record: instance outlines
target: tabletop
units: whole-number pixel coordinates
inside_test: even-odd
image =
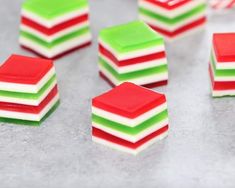
[[[137,5],[136,0],[90,0],[91,16],[91,25],[93,37],[92,45],[55,61],[61,100],[61,104],[57,111],[39,127],[33,127],[5,124],[0,124],[0,188],[50,188],[123,187],[136,188],[141,187],[178,188],[221,188],[230,188],[235,187],[235,98],[224,98],[212,99],[210,91],[210,82],[208,72],[208,63],[211,44],[211,36],[213,32],[222,32],[235,31],[235,12],[231,11],[220,13],[209,12],[208,23],[205,30],[170,43],[166,43],[167,56],[169,63],[169,85],[153,89],[167,94],[170,124],[170,132],[168,137],[164,140],[155,144],[137,156],[122,153],[92,142],[91,137],[91,99],[96,96],[110,89],[109,85],[98,76],[97,58],[97,39],[98,33],[102,28],[123,23],[137,19]],[[1,0],[0,13],[0,62],[3,62],[11,53],[34,56],[34,55],[20,48],[18,43],[20,14],[22,0]]]

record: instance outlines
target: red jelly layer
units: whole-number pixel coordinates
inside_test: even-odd
[[[192,0],[142,0],[148,2],[156,6],[159,6],[166,9],[171,10],[179,8],[184,5],[188,3],[192,2]]]
[[[102,109],[106,111],[126,117],[131,118],[135,118],[144,113],[166,102],[165,94],[161,94],[134,84],[132,83],[126,82],[122,84],[121,84],[113,89],[97,97],[93,98],[92,102],[92,106]]]
[[[21,23],[34,29],[41,32],[42,33],[49,36],[61,31],[68,28],[81,23],[89,21],[88,20],[88,14],[84,14],[84,15],[76,17],[64,22],[57,25],[51,28],[48,28],[30,19],[31,18],[22,17],[21,22]]]
[[[213,73],[211,67],[211,65],[209,65],[209,72],[212,85],[213,90],[235,90],[235,81],[214,81],[214,78]]]
[[[153,88],[163,86],[168,84],[168,80],[163,80],[165,81],[161,81],[147,84],[141,85],[144,87],[149,88]],[[116,85],[110,80],[100,71],[99,72],[100,77],[104,79],[111,87],[115,87]]]
[[[75,51],[88,46],[91,45],[91,41],[89,42],[87,42],[83,44],[79,45],[78,46],[68,50],[59,54],[54,56],[54,57],[49,58],[43,55],[31,48],[23,45],[21,45],[21,47],[29,51],[30,51],[40,57],[46,58],[48,59],[55,60],[64,56]]]
[[[10,111],[26,113],[37,114],[41,112],[56,95],[58,92],[57,84],[50,92],[44,100],[37,106],[26,105],[14,103],[0,102],[0,110]]]
[[[53,62],[50,60],[38,58],[34,58],[25,56],[17,55],[13,55],[7,59],[5,63],[1,65],[0,70],[0,82],[6,82],[22,84],[30,84],[34,85],[38,83],[50,70],[53,66]]]
[[[235,62],[235,33],[217,33],[213,35],[213,44],[215,53],[218,63],[229,62]]]
[[[172,32],[170,32],[166,30],[156,26],[154,26],[150,24],[149,23],[150,27],[151,27],[156,31],[163,34],[164,35],[170,38],[176,37],[178,35],[190,30],[203,24],[206,22],[206,17],[202,17],[204,18],[200,18],[200,19],[195,21],[180,28]]]
[[[92,135],[99,138],[116,144],[132,149],[137,149],[146,143],[155,138],[161,135],[167,131],[168,131],[169,127],[168,125],[167,125],[162,128],[156,131],[145,137],[137,142],[133,143],[117,137],[107,133],[101,130],[94,127],[92,127]]]
[[[133,58],[125,60],[123,60],[119,61],[110,51],[105,48],[100,44],[99,45],[99,51],[102,55],[106,57],[116,64],[116,65],[122,67],[120,66],[134,65],[132,64],[144,63],[144,62],[156,60],[161,59],[166,57],[166,56],[164,51],[151,54],[142,56],[140,57]]]

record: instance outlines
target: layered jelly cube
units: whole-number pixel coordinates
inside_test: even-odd
[[[152,28],[163,36],[169,41],[184,35],[203,29],[206,22],[206,0],[139,0],[139,16],[141,20],[142,20],[152,27]]]
[[[35,125],[39,125],[58,107],[59,103],[59,94],[58,92],[56,75],[54,66],[52,61],[38,58],[34,58],[23,56],[17,55],[13,55],[7,59],[0,67],[0,122],[14,123],[18,124]]]
[[[56,58],[66,54],[67,53],[87,45],[91,43],[91,35],[89,25],[89,9],[87,0],[27,0],[23,3],[21,15],[20,34],[20,42],[21,46],[42,56],[48,58]]]
[[[168,133],[168,115],[166,99],[164,94],[158,93],[132,83],[126,82],[103,94],[92,99],[92,137],[93,141],[131,154],[137,154],[158,140],[160,140],[166,137]]]
[[[213,35],[213,37],[211,55],[210,59],[209,70],[211,80],[212,88],[212,96],[216,97],[229,96],[235,96],[235,42],[235,33],[217,33]]]
[[[152,87],[159,86],[167,84],[168,76],[167,58],[166,58],[164,42],[163,38],[155,32],[148,26],[143,22],[139,21],[135,21],[129,23],[108,28],[104,29],[100,32],[99,41],[99,61],[98,63],[99,67],[100,75],[113,86],[116,86],[124,82],[130,82],[148,87]]]

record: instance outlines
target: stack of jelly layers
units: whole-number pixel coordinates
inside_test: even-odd
[[[213,37],[212,48],[211,53],[209,69],[212,86],[212,96],[214,97],[231,96],[235,96],[235,42],[235,33],[217,33],[213,35]]]
[[[20,42],[21,46],[29,50],[34,52],[39,55],[48,58],[56,58],[66,54],[74,50],[78,49],[87,45],[91,43],[91,35],[89,25],[89,16],[88,18],[89,11],[88,4],[87,0],[26,0],[23,5],[21,15],[22,16],[20,28]]]
[[[34,58],[16,55],[12,55],[6,62],[1,65],[0,70],[0,122],[5,122],[18,124],[33,125],[39,125],[58,107],[59,103],[59,95],[57,85],[56,75],[54,66],[51,60],[47,60],[38,58]]]
[[[144,21],[148,24],[156,31],[165,37],[169,41],[189,33],[197,31],[203,29],[206,22],[206,0],[163,0],[165,1],[159,0],[139,0],[139,15],[140,19]]]
[[[166,137],[168,133],[168,116],[167,105],[165,95],[161,94],[140,86],[127,82],[126,82],[97,97],[92,100],[92,137],[93,141],[131,154],[137,154],[158,140],[160,140]]]
[[[100,75],[113,86],[116,86],[126,81],[134,83],[138,85],[142,85],[148,87],[153,87],[167,84],[168,76],[168,72],[167,61],[165,51],[164,41],[162,37],[155,32],[147,25],[141,21],[135,21],[129,23],[108,28],[104,29],[100,32],[99,41],[99,65]]]

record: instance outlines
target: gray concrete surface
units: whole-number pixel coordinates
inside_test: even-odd
[[[168,99],[171,131],[168,138],[162,142],[156,144],[136,157],[109,149],[103,146],[92,143],[90,133],[91,128],[90,117],[91,110],[90,108],[91,98],[111,88],[97,76],[97,42],[96,38],[99,30],[104,27],[126,22],[137,18],[136,0],[90,0],[92,29],[94,37],[93,45],[87,48],[56,61],[56,66],[62,102],[58,110],[40,127],[17,126],[5,124],[1,124],[0,129],[0,188],[76,188],[97,187],[104,188],[109,187],[152,188],[235,188],[235,98],[211,99],[210,94],[209,77],[207,72],[211,33],[217,31],[235,31],[235,11],[224,14],[210,15],[208,25],[205,31],[167,45],[167,52],[169,63],[170,82],[167,87],[158,88],[154,90],[166,92]],[[4,61],[11,53],[18,53],[26,55],[33,55],[17,46],[20,7],[22,0],[1,0],[0,11],[0,62]]]

